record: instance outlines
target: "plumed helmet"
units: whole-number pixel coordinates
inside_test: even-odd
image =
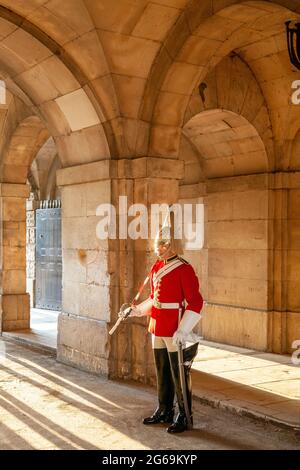
[[[182,244],[180,239],[175,238],[175,223],[174,212],[170,209],[170,205],[167,213],[161,228],[157,232],[154,243],[155,249],[159,245],[164,245],[169,244],[174,252],[181,254],[183,250],[182,249]]]

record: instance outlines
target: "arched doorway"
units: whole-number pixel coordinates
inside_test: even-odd
[[[62,282],[61,221],[61,198],[59,189],[56,183],[56,170],[61,167],[54,139],[50,137],[39,150],[31,166],[29,177],[31,185],[31,199],[27,205],[27,228],[29,232],[27,238],[27,250],[28,254],[27,267],[27,287],[31,289],[31,306],[42,309],[61,311],[62,304],[61,299]]]
[[[61,166],[54,140],[50,137],[39,150],[31,165],[27,180],[31,189],[30,196],[26,204],[26,290],[30,297],[30,329],[25,336],[24,331],[14,332],[14,337],[18,336],[29,341],[36,341],[42,346],[56,350],[57,346],[58,316],[62,310],[62,262],[61,209],[61,195],[56,183],[56,172]]]

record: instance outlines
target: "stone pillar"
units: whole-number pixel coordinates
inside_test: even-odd
[[[295,348],[291,347],[294,340],[300,340],[300,236],[300,172],[292,173],[278,173],[273,177],[272,186],[274,194],[274,310],[272,320],[270,324],[270,344],[272,351],[279,353],[291,353]]]
[[[30,320],[30,305],[29,296],[26,292],[26,199],[29,195],[29,185],[18,184],[0,183],[1,211],[1,305],[2,309],[1,318],[1,331],[7,331],[19,329],[29,328]]]
[[[144,381],[153,376],[152,362],[152,357],[146,319],[130,319],[122,324],[113,336],[108,335],[109,330],[117,319],[118,310],[122,303],[132,301],[141,281],[146,277],[148,269],[153,261],[152,243],[147,240],[119,240],[118,230],[116,240],[98,240],[96,232],[97,224],[101,219],[96,213],[96,208],[103,203],[112,203],[116,208],[119,217],[119,196],[128,196],[128,206],[133,202],[144,203],[148,208],[151,203],[176,202],[178,197],[178,180],[183,174],[182,162],[164,159],[138,159],[114,161],[106,160],[57,171],[57,184],[61,188],[62,200],[63,291],[62,310],[58,324],[58,360],[91,371],[108,375],[112,377],[133,378]],[[149,286],[145,295],[149,296]]]
[[[110,251],[109,240],[98,240],[96,231],[98,222],[101,218],[96,216],[96,210],[99,204],[111,202],[111,174],[110,161],[105,161],[59,170],[57,174],[57,184],[61,189],[62,213],[62,261],[63,265],[62,280],[62,310],[58,320],[58,336],[57,359],[62,362],[74,365],[85,370],[97,373],[108,374],[109,343],[108,332],[108,325],[110,321],[111,303],[111,273],[116,270],[112,265],[116,257],[114,253]]]
[[[143,204],[147,207],[149,219],[151,215],[151,204],[168,204],[177,203],[179,198],[179,181],[184,177],[184,165],[182,161],[172,159],[148,157],[148,158],[136,160],[136,164],[144,165],[142,171],[137,174],[134,183],[134,202]],[[132,354],[132,378],[147,383],[155,383],[155,372],[153,362],[153,356],[148,326],[149,318],[134,318],[131,322]],[[153,248],[154,248],[153,240],[149,238],[148,240],[136,240],[134,243],[134,277],[135,285],[134,292],[137,292],[141,284],[144,280],[156,258]],[[147,285],[143,298],[148,298],[150,291],[150,286]]]

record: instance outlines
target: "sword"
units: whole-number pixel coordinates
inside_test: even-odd
[[[121,314],[113,327],[112,327],[109,332],[109,336],[110,334],[111,336],[118,327],[122,321],[129,317],[131,312],[139,298],[144,288],[148,282],[150,278],[151,270],[141,285],[138,292],[134,298],[131,304],[124,304],[122,305],[119,313],[121,313]],[[128,308],[129,306],[130,308],[126,314],[124,312],[126,308]]]
[[[186,380],[184,368],[184,364],[183,353],[182,344],[180,341],[177,346],[178,358],[178,365],[179,369],[180,383],[183,399],[184,408],[187,421],[187,429],[190,430],[193,428],[188,403],[186,391]],[[182,310],[183,309],[179,308],[178,317],[178,326],[179,326],[181,319]]]
[[[178,358],[179,370],[181,389],[183,397],[184,408],[187,421],[187,430],[191,430],[193,427],[190,414],[186,392],[186,380],[184,368],[183,353],[182,347],[182,343],[178,343]]]
[[[110,335],[112,335],[116,329],[117,329],[121,322],[127,318],[130,314],[132,310],[133,306],[134,305],[124,304],[121,307],[120,312],[118,313],[122,313],[121,317],[120,315],[114,326],[110,329],[109,334]],[[132,307],[126,313],[124,312],[126,308],[130,307]]]

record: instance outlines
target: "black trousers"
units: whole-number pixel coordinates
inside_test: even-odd
[[[174,398],[176,393],[177,402],[180,414],[185,415],[183,396],[181,387],[179,365],[177,352],[169,352],[167,348],[153,348],[156,369],[158,401],[160,407],[162,411],[167,411],[172,409],[174,405]],[[186,384],[186,393],[190,415],[192,415],[192,386],[190,370],[191,368],[192,362],[197,352],[198,343],[188,348],[183,350],[185,380]]]

